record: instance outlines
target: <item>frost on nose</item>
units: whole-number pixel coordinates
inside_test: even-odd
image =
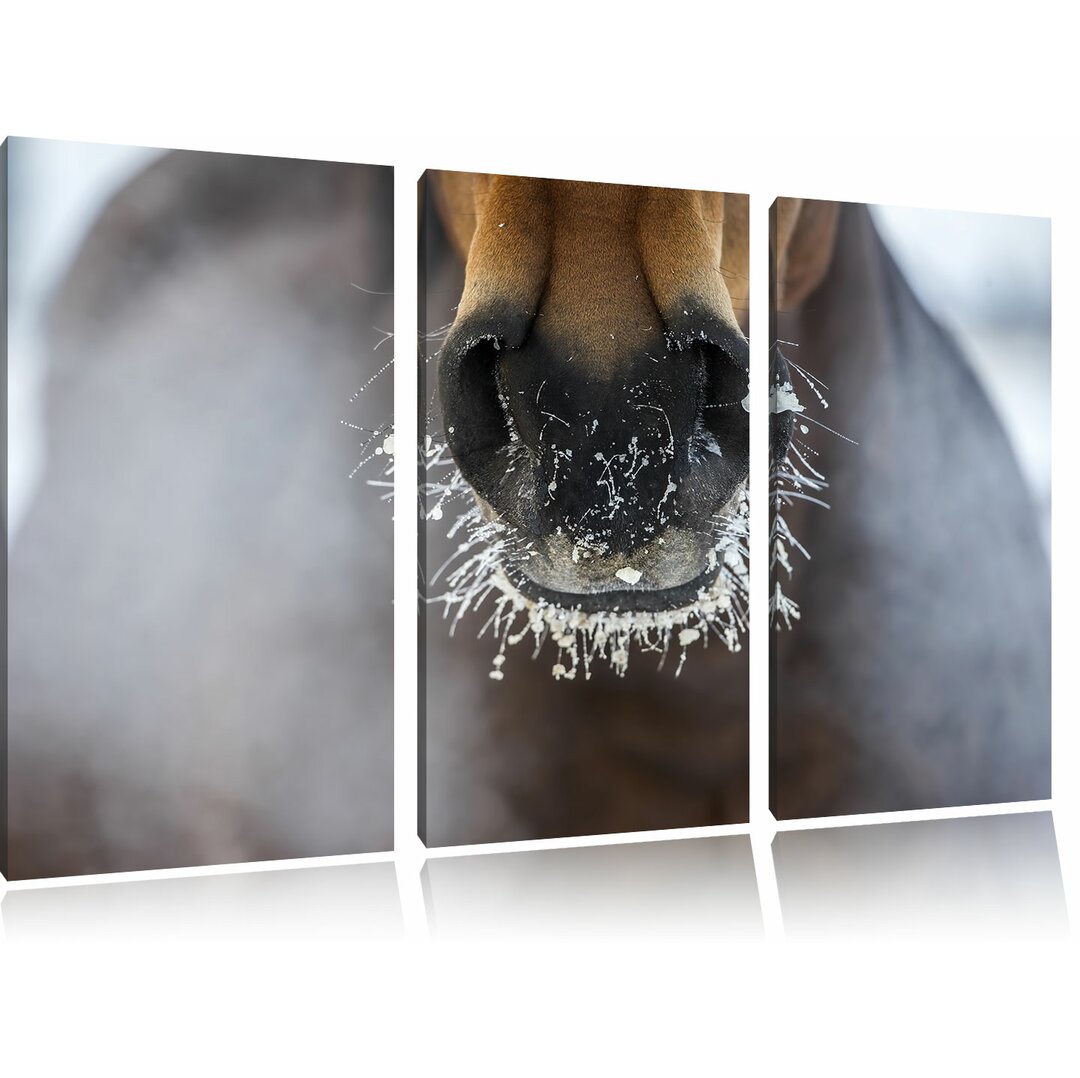
[[[520,476],[527,469],[536,499],[537,534],[544,537],[564,536],[573,540],[580,555],[629,553],[656,539],[680,514],[679,484],[707,439],[698,437],[702,392],[700,371],[687,364],[677,367],[658,340],[656,350],[633,357],[612,374],[602,378],[574,366],[576,359],[572,350],[560,360],[552,359],[552,348],[534,345],[530,354],[500,356],[499,397],[511,439],[521,446],[514,462]]]

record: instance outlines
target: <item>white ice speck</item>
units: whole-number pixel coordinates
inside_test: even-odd
[[[615,572],[615,576],[628,584],[633,585],[637,584],[640,580],[642,576],[641,572],[631,567],[623,567]]]
[[[382,446],[382,452],[391,456],[394,452],[394,435],[390,434],[384,440]]]
[[[694,628],[687,628],[680,631],[678,637],[679,644],[685,647],[699,639],[701,634],[699,630]]]
[[[775,386],[772,393],[771,412],[778,413],[786,411],[797,412],[805,411],[804,406],[800,403],[791,383],[786,381],[783,385]]]

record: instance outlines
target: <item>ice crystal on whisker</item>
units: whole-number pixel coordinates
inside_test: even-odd
[[[806,423],[796,422],[784,460],[774,464],[770,479],[770,498],[772,510],[772,522],[770,534],[770,573],[774,584],[770,600],[770,619],[774,628],[790,628],[801,615],[797,603],[784,593],[780,570],[786,574],[787,582],[793,577],[792,552],[796,552],[809,562],[811,555],[793,534],[784,514],[786,510],[799,501],[810,503],[826,510],[831,506],[820,496],[829,488],[825,476],[813,462],[818,453],[804,437],[811,432]],[[786,412],[848,442],[852,440],[808,415],[792,384],[788,382],[773,384],[771,391],[770,410],[774,413]],[[824,410],[830,405],[821,391],[829,387],[779,351],[780,341],[773,346],[792,372],[804,382]]]
[[[376,478],[367,480],[367,485],[383,489],[381,500],[392,501],[394,482],[394,425],[392,421],[373,427],[367,427],[347,419],[341,419],[340,424],[366,436],[359,449],[359,459],[347,476],[352,480],[369,462],[376,461],[384,465]],[[392,369],[395,357],[391,356],[362,383],[349,397],[349,405],[356,405],[367,391]],[[373,353],[394,337],[393,332],[372,326],[382,336],[372,349]],[[370,289],[350,281],[351,286],[366,295],[389,296],[391,292]]]

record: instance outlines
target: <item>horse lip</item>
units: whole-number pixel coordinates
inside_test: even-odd
[[[610,549],[602,537],[574,537],[561,529],[533,541],[530,557],[521,563],[524,571],[539,585],[553,591],[571,593],[609,592],[630,586],[630,590],[662,590],[680,585],[696,578],[704,567],[715,565],[715,539],[708,532],[670,525],[656,531],[644,541],[626,550]]]
[[[635,550],[620,554],[560,532],[541,537],[534,533],[527,554],[504,564],[504,572],[510,584],[529,600],[585,613],[663,613],[694,605],[721,580],[728,542],[709,531],[669,525]],[[477,496],[484,519],[500,519],[500,514]],[[723,508],[729,512],[735,509],[737,494]],[[731,532],[732,540],[739,534],[737,528]]]
[[[624,587],[586,592],[572,592],[553,589],[540,584],[519,568],[508,575],[511,583],[529,599],[585,613],[608,612],[612,613],[625,612],[659,613],[692,605],[716,580],[723,568],[717,564],[705,569],[688,581],[667,588]]]

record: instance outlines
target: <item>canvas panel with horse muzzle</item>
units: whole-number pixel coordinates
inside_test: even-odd
[[[747,584],[748,562],[748,200],[741,195],[515,177],[429,172],[423,182],[423,398],[428,420],[424,452],[426,626],[421,738],[426,749],[421,794],[421,836],[433,845],[731,823],[747,820],[748,762]]]

